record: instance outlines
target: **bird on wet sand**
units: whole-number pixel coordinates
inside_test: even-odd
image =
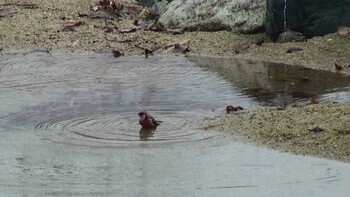
[[[244,108],[240,106],[234,107],[232,105],[228,105],[226,108],[227,115],[228,114],[232,112],[241,111],[239,110],[244,110]]]
[[[148,129],[156,129],[158,125],[159,127],[160,121],[155,120],[150,114],[145,111],[142,111],[138,113],[139,117],[139,124],[143,127],[141,128]]]
[[[236,111],[234,107],[232,105],[228,105],[226,108],[226,110],[227,114],[232,112],[235,111]]]

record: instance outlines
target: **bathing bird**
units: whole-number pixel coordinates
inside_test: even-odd
[[[142,111],[138,113],[139,117],[139,124],[143,127],[141,128],[148,129],[156,129],[159,125],[161,121],[158,121],[153,118],[150,114],[145,111]]]

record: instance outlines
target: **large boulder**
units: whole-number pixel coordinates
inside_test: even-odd
[[[168,5],[167,10],[159,19],[162,24],[169,28],[180,28],[191,31],[201,30],[206,31],[229,30],[229,31],[238,32],[254,33],[264,27],[266,8],[266,0],[174,0]]]

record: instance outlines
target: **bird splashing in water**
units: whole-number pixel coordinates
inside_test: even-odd
[[[150,114],[144,111],[138,113],[139,117],[139,124],[143,127],[141,128],[148,129],[155,129],[160,125],[160,121],[155,120]]]

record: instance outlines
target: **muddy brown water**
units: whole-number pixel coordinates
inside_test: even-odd
[[[297,68],[288,71],[286,67],[237,61],[232,59],[195,57],[153,56],[146,59],[140,56],[113,58],[109,53],[51,53],[34,52],[6,54],[0,57],[0,193],[5,196],[234,196],[328,196],[334,194],[338,196],[347,196],[350,191],[349,185],[350,164],[318,158],[299,156],[239,143],[219,132],[200,130],[201,123],[207,119],[224,114],[225,106],[229,104],[251,108],[262,105],[273,105],[307,101],[309,96],[317,96],[322,100],[348,102],[349,78],[326,72],[318,72]],[[140,131],[137,114],[141,110],[146,110],[163,123],[155,132]]]

